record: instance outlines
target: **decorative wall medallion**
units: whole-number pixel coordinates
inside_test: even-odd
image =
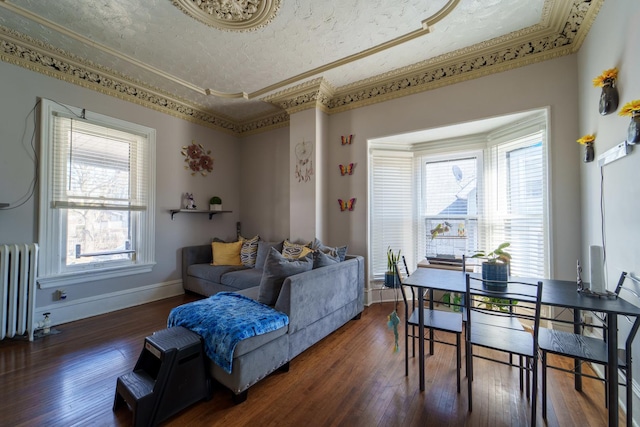
[[[183,146],[180,153],[185,157],[184,162],[188,163],[183,167],[191,172],[192,177],[199,172],[203,176],[205,176],[212,171],[213,163],[213,159],[210,155],[212,150],[205,150],[202,144],[197,144],[193,140],[190,146]]]
[[[280,7],[281,0],[173,0],[173,4],[190,16],[210,26],[225,30],[245,31],[249,31],[257,29],[266,25],[275,17]]]
[[[295,153],[297,160],[295,171],[295,178],[300,182],[309,182],[314,173],[313,164],[311,157],[313,150],[313,146],[311,142],[307,142],[303,140],[295,146]]]

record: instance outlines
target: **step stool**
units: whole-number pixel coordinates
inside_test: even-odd
[[[122,403],[126,403],[133,412],[133,426],[155,426],[190,405],[204,399],[208,400],[211,395],[211,380],[206,372],[204,352],[200,336],[183,327],[178,326],[159,331],[145,338],[144,347],[132,372],[120,376],[117,381],[113,410],[115,411]]]

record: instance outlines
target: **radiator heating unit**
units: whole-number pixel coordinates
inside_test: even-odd
[[[32,342],[34,333],[35,296],[38,259],[38,244],[0,244],[0,340],[26,335]]]

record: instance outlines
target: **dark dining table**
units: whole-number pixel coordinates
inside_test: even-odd
[[[617,315],[624,315],[640,319],[640,308],[617,296],[600,296],[578,292],[576,282],[561,280],[534,278],[512,277],[516,281],[531,283],[543,282],[543,290],[541,300],[542,305],[562,307],[574,310],[574,327],[577,333],[581,310],[605,313],[607,317],[607,339],[608,359],[607,372],[609,380],[607,384],[608,392],[608,426],[618,426],[618,381],[614,380],[618,377],[618,332]],[[462,271],[420,267],[403,280],[403,285],[413,287],[417,290],[418,302],[418,307],[424,307],[424,291],[429,291],[429,307],[433,310],[433,291],[436,290],[454,293],[458,292],[464,294],[466,290],[466,273]],[[424,310],[419,310],[419,374],[420,390],[425,391],[425,376],[424,359],[425,355],[424,340]],[[575,389],[581,388],[580,376],[576,375]],[[469,273],[471,277],[482,278],[480,273]],[[433,354],[433,341],[430,341],[430,353]]]

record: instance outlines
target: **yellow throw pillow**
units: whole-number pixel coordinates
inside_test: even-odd
[[[292,243],[287,240],[285,240],[283,244],[282,254],[285,258],[290,260],[302,258],[314,250],[311,249],[306,245]]]
[[[241,241],[230,243],[212,242],[212,248],[213,260],[212,265],[216,266],[221,265],[232,265],[237,266],[242,265],[240,254],[243,242]]]

